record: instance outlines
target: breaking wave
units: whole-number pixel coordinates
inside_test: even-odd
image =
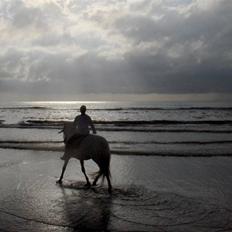
[[[166,124],[213,124],[213,125],[217,124],[222,125],[227,124],[231,124],[232,126],[232,120],[203,120],[187,121],[181,120],[183,121],[173,120],[143,120],[137,121],[139,120],[133,121],[134,120],[129,120],[123,121],[125,120],[111,121],[103,121],[97,120],[99,121],[94,121],[95,124],[105,124],[124,125],[144,125],[151,124],[149,125]],[[24,122],[20,122],[23,124],[47,124],[64,125],[62,124],[66,121],[50,120],[28,120]]]
[[[142,145],[150,144],[151,145],[181,145],[181,147],[187,145],[197,145],[201,146],[214,145],[221,145],[226,144],[232,147],[232,139],[227,141],[178,141],[162,142],[158,141],[142,142],[133,142],[121,141],[123,142],[109,141],[111,149],[112,154],[122,155],[126,155],[153,156],[163,156],[186,157],[200,157],[223,156],[231,156],[232,153],[227,151],[222,151],[219,149],[211,150],[213,149],[207,150],[203,149],[192,151],[181,148],[179,149],[168,149],[164,150],[159,148],[150,150],[144,149],[137,149],[132,146],[128,148],[126,145],[140,145],[143,147]],[[63,141],[56,141],[52,140],[44,141],[38,141],[16,140],[0,140],[0,148],[9,149],[37,150],[46,151],[64,151],[64,146]],[[113,146],[116,144],[118,146]]]
[[[35,110],[33,109],[37,110],[35,109],[46,110],[51,109],[51,110],[53,109],[49,107],[37,106],[21,106],[19,107],[0,107],[0,110]]]
[[[95,124],[98,131],[112,131],[119,132],[117,131],[140,132],[171,132],[176,133],[174,132],[209,133],[232,133],[232,120],[215,120],[209,121],[211,120],[203,121],[186,121],[164,120],[154,120],[146,121],[142,120],[140,121],[94,121]],[[28,120],[26,121],[22,121],[18,123],[12,124],[7,124],[3,122],[5,121],[0,121],[0,128],[18,128],[23,129],[27,128],[34,129],[59,129],[63,128],[64,122],[68,122],[63,120]]]
[[[176,111],[183,110],[214,110],[219,111],[223,110],[230,111],[232,110],[232,107],[199,107],[187,107],[189,106],[183,107],[177,107],[171,106],[173,107],[124,107],[104,108],[90,108],[87,110],[94,111],[128,111],[126,110],[133,111],[139,111],[143,110],[156,111],[169,111],[178,110]],[[59,107],[55,108],[57,107],[33,106],[13,106],[9,107],[4,106],[0,107],[0,110],[28,110],[32,109],[49,110],[68,110],[66,109],[75,110],[79,110],[79,108],[71,108],[63,107],[65,108]]]
[[[188,132],[195,133],[193,132],[200,133],[232,133],[232,120],[216,120],[194,121],[188,121],[166,120],[153,120],[147,121],[143,120],[139,121],[124,121],[94,121],[95,124],[98,131],[113,131],[144,132]],[[10,124],[4,123],[4,121],[0,119],[0,128],[18,128],[23,129],[27,128],[34,129],[61,129],[66,121],[62,120],[28,120],[19,122],[14,124]]]

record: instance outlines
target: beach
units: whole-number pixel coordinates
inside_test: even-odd
[[[120,102],[11,102],[13,103],[0,103],[0,231],[138,231],[193,232],[205,232],[232,231],[232,142],[231,138],[232,130],[232,106],[228,104],[198,103]],[[64,152],[63,134],[59,133],[63,127],[64,123],[72,121],[79,112],[79,107],[83,104],[87,105],[87,112],[93,119],[98,135],[105,137],[109,144],[111,152],[111,168],[113,191],[110,196],[107,190],[107,185],[101,185],[100,180],[96,187],[86,188],[84,175],[81,171],[81,166],[79,160],[71,159],[67,167],[62,185],[56,184],[61,172],[63,162],[60,158]],[[91,159],[84,162],[88,177],[98,170],[97,166]]]
[[[208,157],[200,158],[136,156],[126,156],[112,155],[111,166],[113,192],[110,196],[105,185],[99,185],[94,188],[86,189],[84,179],[78,160],[71,159],[65,174],[63,185],[57,185],[56,181],[60,174],[63,162],[59,159],[61,152],[6,149],[0,149],[0,183],[1,187],[0,194],[0,231],[7,231],[130,231],[232,231],[232,172],[231,167],[232,159],[228,157]],[[85,164],[88,175],[98,168],[93,161],[86,161]]]

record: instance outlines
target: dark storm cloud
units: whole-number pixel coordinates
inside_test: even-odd
[[[232,3],[228,1],[200,1],[194,0],[184,1],[141,1],[125,3],[118,1],[82,3],[82,8],[78,7],[81,3],[74,1],[64,1],[63,5],[56,1],[40,1],[36,3],[32,1],[4,1],[0,6],[2,10],[2,26],[3,35],[1,41],[4,46],[0,55],[0,92],[14,91],[19,93],[38,94],[113,93],[230,93],[232,89],[232,80],[231,75],[232,65]]]

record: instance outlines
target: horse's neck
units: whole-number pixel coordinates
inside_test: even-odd
[[[68,139],[74,134],[74,131],[73,122],[66,122],[64,125],[64,137]]]

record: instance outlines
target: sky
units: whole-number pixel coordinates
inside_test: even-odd
[[[231,101],[232,85],[232,0],[100,0],[0,0],[0,100],[132,100],[161,100],[182,99],[209,100],[222,99]]]

